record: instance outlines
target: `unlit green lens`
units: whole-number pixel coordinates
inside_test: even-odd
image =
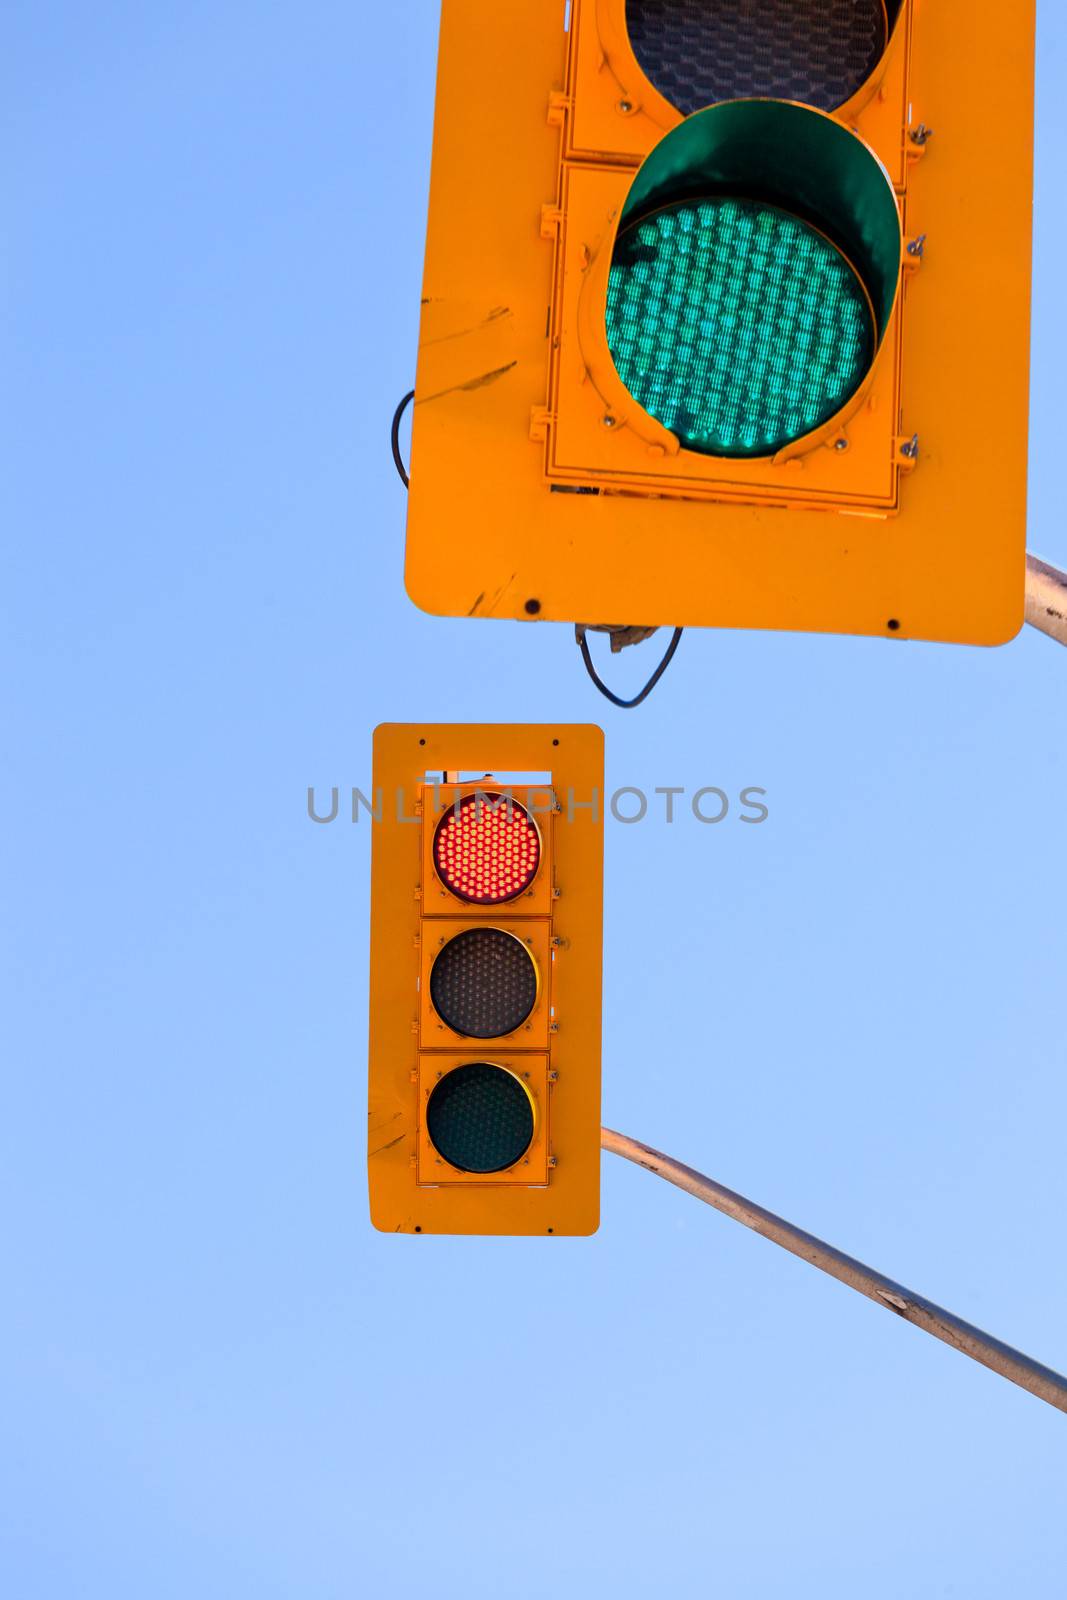
[[[426,1105],[426,1127],[429,1138],[443,1159],[460,1170],[478,1173],[499,1172],[517,1163],[528,1149],[535,1131],[532,1103],[525,1089],[512,1074],[491,1063],[471,1062],[446,1073],[435,1086]]]
[[[802,220],[765,203],[711,198],[674,204],[642,218],[619,235],[609,275],[606,324],[609,347],[620,377],[639,404],[679,438],[685,449],[732,457],[768,455],[824,423],[852,396],[873,360],[875,333],[869,300],[852,266],[824,236]]]

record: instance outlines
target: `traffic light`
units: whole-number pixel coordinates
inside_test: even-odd
[[[372,1221],[382,1232],[585,1235],[596,1231],[599,1216],[603,734],[594,726],[383,725],[374,732],[368,1170]]]
[[[406,577],[414,601],[433,613],[593,622],[782,628],[993,643],[1011,638],[1023,620],[1028,391],[1034,3],[980,7],[964,0],[536,0],[520,8],[444,0],[411,466]]]

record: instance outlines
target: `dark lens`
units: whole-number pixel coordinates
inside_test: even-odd
[[[887,47],[888,26],[885,0],[626,0],[627,27],[634,54],[649,81],[683,116],[723,100],[762,97],[796,101],[830,111],[846,102],[870,76]]]
[[[477,1062],[464,1065],[446,1074],[436,1085],[428,1100],[426,1116],[428,1137],[443,1159],[457,1169],[474,1173],[498,1172],[517,1164],[528,1148],[534,1136],[534,1117],[531,1099],[520,1081],[504,1069],[488,1063]]]
[[[496,1038],[511,1032],[525,1022],[533,1009],[537,995],[537,970],[527,947],[515,935],[493,927],[477,927],[462,932],[442,948],[433,965],[430,977],[430,998],[435,1009],[444,1022],[456,1032],[471,1038]]]

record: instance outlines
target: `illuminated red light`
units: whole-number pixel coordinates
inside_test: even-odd
[[[433,843],[434,866],[441,880],[451,892],[468,903],[495,904],[515,898],[526,890],[538,871],[541,845],[537,826],[523,806],[504,795],[482,791],[467,796],[444,812],[437,825]]]

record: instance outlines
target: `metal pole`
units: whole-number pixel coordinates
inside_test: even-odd
[[[932,1335],[1062,1411],[1067,1412],[1067,1379],[786,1221],[661,1152],[607,1128],[601,1128],[602,1148],[633,1162],[700,1199]]]
[[[1067,646],[1067,574],[1027,553],[1026,562],[1025,621]]]

